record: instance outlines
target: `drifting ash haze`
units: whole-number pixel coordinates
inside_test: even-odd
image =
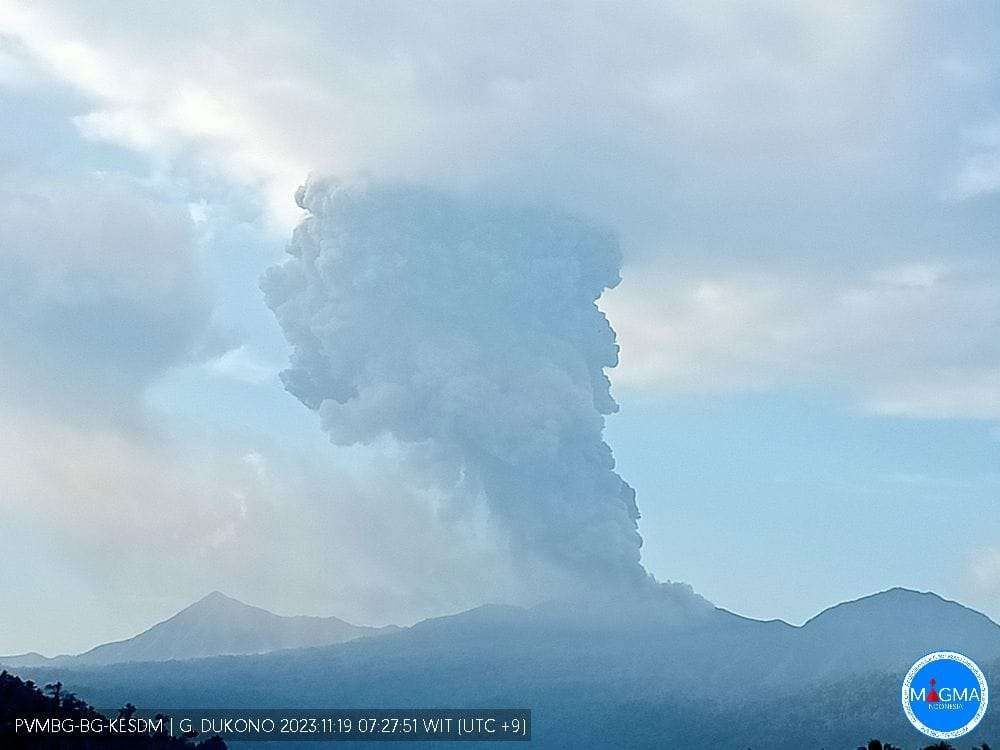
[[[401,444],[452,505],[483,503],[502,530],[518,577],[535,585],[600,589],[637,587],[650,580],[641,565],[635,491],[616,474],[611,448],[603,441],[604,416],[617,410],[604,369],[618,364],[615,333],[596,303],[604,291],[619,284],[620,250],[614,238],[566,216],[532,208],[503,208],[413,187],[357,187],[313,180],[298,192],[297,201],[309,214],[295,231],[284,263],[269,270],[261,285],[293,351],[290,368],[281,375],[286,388],[319,416],[333,443],[345,445],[391,439]]]

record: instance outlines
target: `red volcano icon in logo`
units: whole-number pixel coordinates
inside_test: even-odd
[[[940,698],[935,686],[936,686],[936,679],[932,678],[930,681],[930,685],[931,689],[927,697],[927,703],[939,702]]]

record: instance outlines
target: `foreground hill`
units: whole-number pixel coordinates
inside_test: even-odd
[[[127,662],[162,661],[224,655],[256,654],[285,649],[330,645],[380,633],[391,632],[394,628],[376,628],[357,626],[334,617],[280,616],[263,609],[247,605],[219,592],[213,592],[170,618],[129,639],[98,646],[82,654],[49,659],[34,653],[0,658],[0,664],[12,667],[41,666],[91,666]]]
[[[643,598],[548,604],[530,609],[488,606],[453,616],[428,620],[393,634],[325,647],[256,655],[148,664],[124,664],[82,669],[23,668],[20,672],[49,681],[60,677],[69,686],[82,685],[105,706],[129,700],[146,707],[491,707],[527,707],[533,709],[533,746],[543,748],[729,748],[853,747],[875,735],[904,747],[917,747],[920,738],[901,714],[898,689],[907,666],[930,650],[957,648],[978,661],[992,677],[1000,667],[1000,626],[974,611],[930,594],[896,589],[827,610],[802,627],[746,619],[717,608],[679,586],[663,586]],[[997,742],[997,712],[989,712],[981,728],[967,739]]]
[[[46,695],[33,682],[25,682],[3,670],[0,674],[0,746],[7,750],[105,750],[110,747],[119,750],[226,750],[226,744],[218,737],[211,737],[199,742],[157,734],[142,734],[118,735],[113,738],[104,737],[42,733],[29,735],[15,730],[15,719],[33,715],[76,722],[85,719],[110,718],[98,712],[74,695],[62,691],[62,685],[47,685],[50,694]],[[116,717],[128,718],[131,714],[124,708]]]

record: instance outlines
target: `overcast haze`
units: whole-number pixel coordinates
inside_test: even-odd
[[[0,545],[0,598],[11,603],[0,622],[0,653],[75,651],[133,634],[214,589],[281,613],[334,615],[363,624],[396,623],[525,595],[494,515],[480,504],[456,509],[386,434],[361,446],[332,444],[317,415],[282,388],[290,350],[258,284],[266,269],[280,262],[302,213],[294,193],[310,174],[357,184],[414,185],[482,205],[526,205],[567,214],[618,238],[624,280],[598,302],[619,337],[621,365],[608,371],[621,412],[606,417],[619,475],[636,489],[644,565],[658,578],[686,581],[715,603],[746,615],[801,621],[827,605],[896,585],[932,590],[1000,618],[1000,257],[1000,119],[996,10],[992,5],[688,4],[182,3],[0,3]]]

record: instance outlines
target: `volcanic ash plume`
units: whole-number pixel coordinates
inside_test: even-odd
[[[314,181],[298,191],[297,202],[309,214],[294,232],[285,263],[269,269],[261,283],[268,301],[293,349],[290,368],[281,374],[287,390],[319,414],[334,444],[370,443],[388,436],[429,460],[443,490],[456,501],[482,499],[507,536],[512,559],[527,570],[555,570],[589,586],[621,587],[644,582],[634,490],[615,473],[612,452],[603,440],[604,416],[617,410],[604,369],[618,364],[615,334],[596,302],[604,290],[619,283],[620,250],[612,237],[568,217],[538,210],[497,208],[417,188],[383,187],[352,188]]]

